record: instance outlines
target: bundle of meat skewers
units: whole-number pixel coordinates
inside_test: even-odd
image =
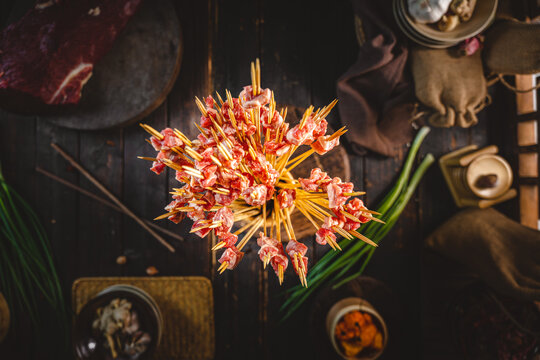
[[[307,287],[306,277],[308,269],[307,246],[297,241],[291,221],[291,213],[296,210],[303,214],[316,229],[316,242],[321,245],[327,244],[335,250],[341,250],[336,240],[338,235],[351,239],[356,238],[375,246],[377,245],[357,231],[362,224],[372,220],[381,221],[373,216],[379,214],[366,208],[358,196],[365,193],[353,190],[354,185],[337,177],[332,178],[318,168],[313,169],[308,177],[295,179],[290,171],[315,152],[322,156],[339,144],[339,138],[346,132],[345,127],[328,136],[326,117],[338,101],[316,110],[311,105],[304,113],[299,123],[293,127],[286,122],[287,108],[277,111],[273,91],[261,88],[259,60],[251,65],[252,84],[244,88],[236,99],[227,90],[225,101],[216,91],[216,99],[210,95],[203,100],[195,99],[201,114],[200,122],[195,124],[200,132],[196,140],[190,140],[180,130],[167,128],[159,132],[144,123],[140,125],[153,136],[148,140],[158,153],[155,158],[139,157],[153,162],[151,170],[159,175],[167,166],[176,171],[176,179],[184,185],[171,192],[173,199],[165,208],[167,212],[155,219],[167,218],[177,224],[187,216],[193,221],[191,232],[205,238],[212,231],[219,240],[212,250],[224,249],[219,261],[221,265],[218,271],[233,270],[245,255],[242,251],[248,241],[257,234],[258,254],[265,267],[270,263],[281,284],[290,259],[294,270],[303,285]],[[301,145],[309,146],[308,150],[297,156],[291,157]],[[241,223],[241,227],[232,233],[233,224]],[[282,224],[286,234],[281,233]]]

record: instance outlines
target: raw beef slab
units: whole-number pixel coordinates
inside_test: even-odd
[[[116,38],[139,7],[141,0],[41,0],[18,21],[8,26],[0,35],[0,90],[28,94],[44,103],[53,105],[78,103],[81,97],[82,88],[92,75],[94,65],[110,48]]]

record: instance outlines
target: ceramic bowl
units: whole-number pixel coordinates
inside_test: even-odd
[[[340,357],[346,360],[373,360],[378,358],[383,353],[388,341],[388,334],[387,327],[382,317],[369,302],[363,299],[355,297],[349,297],[341,300],[334,305],[329,311],[326,318],[326,325],[327,333],[334,349]],[[339,321],[345,315],[352,311],[360,311],[370,314],[374,323],[382,333],[383,339],[383,346],[382,350],[363,351],[360,356],[354,357],[348,357],[344,354],[342,352],[336,340],[334,333],[336,327]]]
[[[101,360],[112,359],[108,349],[102,347],[103,339],[96,338],[95,333],[92,329],[92,324],[96,317],[96,310],[109,304],[115,298],[125,299],[132,303],[132,308],[136,310],[140,323],[140,329],[148,333],[151,337],[151,341],[146,351],[139,356],[136,360],[152,359],[153,354],[160,343],[162,334],[163,322],[161,313],[155,301],[149,294],[135,286],[120,284],[105,289],[88,302],[81,310],[76,318],[74,327],[73,344],[75,354],[79,360]],[[123,357],[117,357],[116,360],[130,360],[133,358]]]
[[[459,42],[474,36],[478,34],[488,27],[491,23],[494,20],[497,8],[498,0],[481,0],[477,1],[471,19],[468,21],[460,23],[456,28],[448,32],[444,32],[437,29],[436,25],[432,24],[421,24],[416,22],[409,14],[408,9],[407,0],[400,0],[400,4],[404,17],[408,24],[415,29],[415,31],[427,38],[439,41],[448,42]]]
[[[488,199],[492,199],[501,196],[510,189],[513,179],[512,169],[505,159],[497,155],[485,154],[474,159],[466,168],[465,175],[466,184],[475,195],[481,198]],[[490,174],[494,174],[498,177],[494,187],[486,188],[481,188],[476,186],[476,183],[479,177]]]
[[[450,47],[455,45],[459,42],[453,41],[440,41],[431,39],[422,35],[415,30],[407,21],[404,14],[405,10],[402,8],[401,4],[402,0],[393,0],[393,10],[395,19],[398,26],[403,33],[409,38],[415,42],[423,46],[438,49],[442,49]]]

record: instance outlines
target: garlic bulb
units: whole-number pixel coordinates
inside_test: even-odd
[[[408,7],[410,15],[419,23],[432,23],[436,22],[441,19],[443,15],[447,12],[449,7],[452,0],[408,0]]]

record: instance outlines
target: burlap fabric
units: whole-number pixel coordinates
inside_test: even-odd
[[[540,23],[527,23],[506,19],[497,21],[486,33],[485,46],[483,56],[485,64],[488,70],[498,74],[512,75],[519,74],[532,74],[540,72]]]
[[[487,99],[487,86],[483,71],[480,50],[469,56],[458,56],[446,49],[431,49],[423,47],[414,47],[411,52],[411,65],[417,99],[426,107],[426,117],[431,125],[439,127],[447,127],[458,126],[466,128],[476,124],[478,120],[476,114],[485,106]]]
[[[540,301],[540,232],[523,226],[491,208],[489,209],[467,209],[454,216],[427,238],[425,242],[428,247],[441,254],[467,267],[476,274],[487,284],[502,294],[523,300],[532,301]]]

